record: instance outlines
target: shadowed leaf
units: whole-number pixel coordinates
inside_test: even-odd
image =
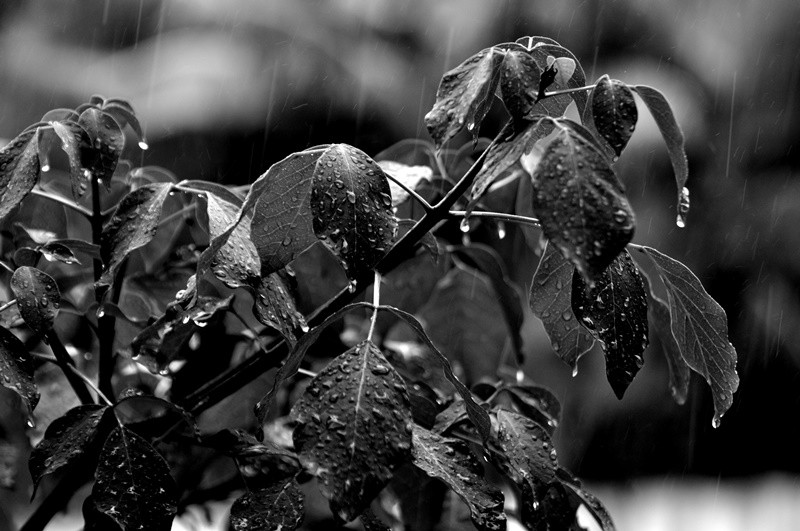
[[[38,180],[40,167],[36,137],[38,128],[30,128],[20,134],[0,150],[0,219],[5,218],[28,194]]]
[[[572,281],[575,268],[553,245],[548,243],[532,280],[529,303],[532,311],[542,322],[556,354],[575,371],[580,357],[591,350],[594,340],[590,333],[580,324],[572,309]]]
[[[265,488],[248,492],[234,501],[230,513],[230,525],[236,531],[267,530],[284,531],[291,531],[300,526],[304,517],[304,496],[296,480],[292,479],[285,483],[281,483]]]
[[[599,79],[591,94],[591,108],[594,125],[599,133],[609,144],[617,156],[621,154],[633,133],[638,118],[638,114],[633,94],[628,86],[618,80],[611,79],[606,75]]]
[[[722,417],[732,404],[733,395],[738,388],[739,380],[736,370],[737,354],[728,337],[727,317],[722,307],[707,293],[698,279],[685,265],[650,247],[637,248],[650,258],[656,266],[659,275],[667,289],[670,315],[671,331],[682,357],[692,370],[703,376],[711,388],[715,411],[713,422],[714,427],[719,426]]]
[[[500,91],[506,108],[517,126],[518,130],[533,108],[537,100],[541,70],[535,59],[522,46],[511,44],[507,50],[500,68]]]
[[[17,303],[22,317],[30,328],[39,335],[45,335],[52,327],[60,306],[61,298],[58,287],[54,279],[40,270],[32,267],[24,266],[17,269],[12,276],[10,284],[11,289],[17,299]]]
[[[298,331],[308,328],[304,316],[296,309],[295,302],[288,288],[278,273],[273,273],[267,276],[262,276],[254,287],[255,291],[253,312],[259,322],[276,330],[291,343],[295,342]]]
[[[616,395],[620,400],[644,362],[643,353],[649,342],[647,320],[647,297],[643,279],[627,250],[624,250],[596,280],[594,287],[589,287],[578,273],[574,274],[572,285],[572,308],[579,320],[600,342],[605,353],[607,378]]]
[[[0,382],[3,386],[16,392],[26,404],[29,415],[33,412],[39,400],[40,396],[34,380],[35,362],[20,339],[4,327],[0,325],[0,372],[2,376]]]
[[[413,463],[431,477],[439,479],[448,485],[469,507],[472,521],[477,529],[483,531],[505,530],[505,515],[503,511],[504,495],[484,479],[482,467],[463,442],[453,439],[448,439],[415,425],[413,429]]]
[[[575,265],[579,272],[590,281],[602,273],[632,238],[634,230],[634,214],[624,194],[623,186],[606,160],[589,141],[580,136],[572,128],[566,127],[548,145],[535,171],[533,183],[533,207],[540,220],[543,232],[554,246]]]
[[[124,427],[118,425],[111,433],[106,440],[99,458],[92,495],[97,510],[112,518],[126,531],[131,530],[152,531],[169,530],[177,510],[177,489],[169,471],[167,463],[147,441],[135,433]]]
[[[499,79],[499,69],[505,55],[501,51],[493,47],[485,49],[469,58],[455,68],[447,72],[443,77],[437,90],[436,101],[431,111],[426,114],[425,119],[426,126],[437,147],[441,146],[466,126],[470,132],[477,135],[479,128],[491,105]]]
[[[81,405],[70,410],[63,416],[54,420],[48,427],[41,442],[33,449],[29,461],[29,467],[34,486],[34,493],[42,477],[55,471],[64,466],[77,460],[83,456],[97,437],[101,420],[109,407],[98,405]]]
[[[67,156],[69,163],[69,172],[72,192],[73,196],[76,200],[84,195],[89,184],[87,175],[85,174],[81,160],[81,149],[90,144],[87,134],[79,124],[70,122],[59,122],[55,121],[50,123],[52,130],[61,141],[60,147]],[[42,160],[42,154],[40,149],[40,160]],[[40,134],[46,129],[42,128]],[[42,166],[44,169],[44,162]]]
[[[38,250],[47,261],[58,261],[67,264],[80,264],[80,262],[70,248],[62,243],[55,241],[51,241],[37,248]]]
[[[91,172],[89,178],[99,178],[108,186],[115,170],[124,145],[124,136],[119,126],[112,116],[94,107],[84,109],[77,122],[85,131],[88,136],[90,148],[83,150],[82,164]]]
[[[346,144],[336,144],[329,147],[317,161],[314,171],[311,198],[311,209],[314,233],[342,262],[349,278],[353,279],[372,268],[384,255],[395,236],[397,225],[392,209],[392,199],[387,179],[379,165],[361,151]]]
[[[361,513],[392,477],[393,472],[410,457],[412,420],[408,395],[401,377],[371,342],[365,341],[336,358],[310,382],[303,396],[293,407],[292,416],[298,424],[294,432],[294,442],[303,465],[318,478],[321,492],[329,499],[332,512],[344,521],[351,521]]]
[[[579,502],[587,508],[600,526],[602,531],[615,531],[615,527],[611,518],[608,512],[601,502],[592,494],[585,490],[578,479],[574,477],[561,467],[558,471],[558,475],[562,485],[569,489],[568,492],[575,502]]]
[[[534,421],[546,430],[551,436],[559,423],[561,407],[557,399],[552,392],[542,386],[505,384],[499,390],[508,394],[512,402],[520,414]]]
[[[155,183],[140,187],[126,195],[118,205],[111,219],[103,229],[101,240],[101,256],[106,267],[97,285],[111,285],[118,269],[127,256],[133,251],[146,245],[152,240],[156,233],[163,205],[172,187],[170,183]]]

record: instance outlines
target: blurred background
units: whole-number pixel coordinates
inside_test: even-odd
[[[644,110],[630,145],[617,165],[639,220],[636,242],[654,246],[686,263],[727,311],[731,338],[739,354],[740,388],[719,430],[711,428],[712,406],[708,388],[694,375],[687,404],[676,406],[668,392],[666,365],[656,348],[646,352],[644,368],[620,403],[605,381],[603,356],[598,350],[582,359],[577,377],[554,356],[541,326],[531,317],[525,322],[526,372],[561,398],[565,411],[557,439],[562,464],[592,485],[622,530],[795,529],[800,526],[800,426],[800,64],[800,3],[790,0],[616,0],[436,0],[113,0],[3,0],[0,4],[0,138],[9,139],[53,107],[75,107],[94,94],[130,99],[139,114],[151,148],[138,163],[166,166],[179,177],[246,185],[288,153],[319,143],[348,142],[373,155],[404,138],[428,138],[422,118],[431,107],[441,74],[482,48],[528,35],[549,36],[576,53],[591,81],[606,73],[625,82],[651,85],[663,91],[675,109],[688,143],[692,208],[687,229],[674,227],[674,181],[663,141]],[[504,250],[513,278],[527,291],[537,258],[508,245]],[[0,529],[25,519],[26,494],[0,493]],[[63,518],[52,525],[76,529],[79,511],[74,520]],[[0,439],[17,437],[0,429]]]

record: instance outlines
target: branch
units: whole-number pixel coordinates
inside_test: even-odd
[[[34,195],[48,199],[61,204],[81,214],[90,220],[93,214],[91,210],[62,196],[38,189],[32,189],[30,193]]]
[[[74,362],[56,333],[55,330],[50,330],[46,335],[51,348],[58,364],[61,368],[70,385],[78,397],[82,404],[94,404],[95,402],[82,378],[78,377],[73,370],[77,370]]]
[[[386,172],[383,173],[387,178],[396,184],[405,191],[412,197],[421,204],[425,211],[426,212],[431,211],[433,208],[426,200],[415,191],[402,182],[398,179]]]

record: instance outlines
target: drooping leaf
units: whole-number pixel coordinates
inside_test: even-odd
[[[594,339],[576,318],[572,309],[572,280],[575,269],[552,244],[548,243],[532,280],[529,303],[532,311],[542,322],[556,354],[574,370],[577,370],[577,363],[581,356],[590,351],[594,343]]]
[[[292,479],[285,483],[281,483],[253,491],[249,491],[233,502],[230,514],[230,525],[236,531],[291,531],[298,528],[304,519],[304,496],[296,480]]]
[[[118,205],[111,219],[103,229],[101,241],[101,255],[106,267],[97,285],[111,285],[118,269],[127,256],[133,251],[148,244],[155,236],[163,205],[172,187],[170,183],[155,183],[140,187],[126,195]]]
[[[29,467],[34,486],[34,493],[42,477],[55,471],[66,465],[76,461],[85,455],[97,437],[100,430],[100,423],[109,407],[93,404],[77,406],[52,422],[45,431],[44,438],[32,451],[29,461]]]
[[[471,268],[454,268],[438,282],[427,303],[418,313],[432,342],[463,370],[465,380],[470,386],[482,377],[490,377],[497,372],[510,328],[505,322],[503,309],[497,294],[486,276]]]
[[[36,139],[37,127],[22,132],[4,147],[0,151],[0,219],[4,218],[29,194],[39,177],[40,166]]]
[[[584,489],[578,479],[574,477],[563,468],[559,468],[557,473],[562,485],[569,489],[568,493],[587,508],[600,526],[602,531],[615,531],[616,529],[608,512],[601,502],[595,496]]]
[[[102,111],[111,116],[116,120],[121,127],[128,125],[136,135],[139,140],[139,147],[142,149],[149,149],[140,123],[131,104],[125,100],[117,98],[108,98],[102,104]]]
[[[622,184],[604,157],[586,140],[569,127],[563,129],[548,145],[535,171],[533,183],[533,207],[540,220],[543,232],[554,246],[575,265],[579,272],[590,281],[602,273],[631,240],[634,230],[634,214],[625,196]]]
[[[493,47],[485,49],[469,58],[455,68],[447,72],[443,77],[437,90],[436,101],[431,111],[426,114],[425,119],[426,126],[437,147],[441,146],[466,126],[470,132],[477,135],[481,123],[488,112],[498,84],[500,67],[503,61],[504,55],[502,51]]]
[[[542,386],[517,384],[504,384],[499,390],[508,394],[519,413],[537,423],[552,435],[558,425],[561,411],[561,407],[557,399],[552,392]]]
[[[114,519],[124,531],[132,530],[151,531],[169,530],[177,510],[177,489],[169,471],[169,466],[163,458],[146,440],[127,428],[119,426],[113,430],[104,443],[95,474],[95,482],[91,494],[97,510]]]
[[[433,171],[429,166],[419,165],[410,166],[402,163],[389,160],[378,160],[377,163],[386,175],[391,177],[407,186],[409,189],[414,190],[423,183],[430,182],[433,176]],[[393,207],[397,206],[405,202],[409,197],[409,193],[391,179],[389,179],[389,184]]]
[[[374,344],[366,340],[336,358],[310,382],[303,396],[292,409],[292,416],[298,424],[294,432],[294,442],[303,465],[318,478],[321,492],[329,499],[332,512],[344,521],[351,521],[363,511],[391,478],[394,471],[410,457],[412,420],[409,399],[402,379]]]
[[[90,173],[90,178],[100,178],[108,187],[115,170],[124,145],[124,136],[119,126],[112,116],[97,108],[91,107],[81,112],[78,122],[88,136],[90,147],[83,151],[82,163]]]
[[[321,146],[293,154],[274,165],[253,184],[237,219],[238,224],[254,207],[250,228],[251,237],[261,261],[262,276],[282,269],[298,255],[317,241],[312,225],[311,194],[315,164],[328,146]],[[213,240],[210,249],[227,238],[224,234]]]
[[[294,342],[299,330],[307,330],[308,326],[303,315],[296,308],[295,301],[285,283],[278,273],[273,273],[269,275],[261,277],[255,287],[254,304],[254,314],[261,323],[278,331],[287,341]]]
[[[462,441],[445,438],[414,424],[413,431],[413,444],[412,448],[413,463],[431,477],[439,479],[448,485],[469,507],[473,524],[479,531],[505,530],[505,516],[503,509],[504,498],[501,492],[487,482],[483,477],[483,471],[479,463]]]
[[[549,70],[553,73],[553,83],[547,88],[551,91],[570,89],[576,89],[586,85],[585,73],[580,63],[572,52],[560,45],[547,42],[541,38],[534,38],[539,39],[530,50],[531,55],[537,63],[542,72]],[[531,115],[544,114],[555,117],[562,116],[571,102],[575,102],[578,114],[582,116],[587,104],[587,96],[585,91],[579,90],[572,93],[548,97],[539,101],[531,111]],[[572,70],[571,75],[567,76],[568,70]]]
[[[329,147],[318,159],[314,171],[311,198],[311,206],[314,233],[342,262],[349,278],[353,279],[372,268],[383,256],[396,234],[396,221],[392,209],[392,200],[388,181],[381,168],[363,152],[345,144],[336,144]]]
[[[17,269],[12,276],[10,284],[11,289],[17,299],[17,303],[22,317],[30,328],[39,335],[45,335],[52,327],[60,306],[61,298],[58,287],[54,279],[40,270],[32,267],[24,266]]]
[[[659,275],[667,289],[670,314],[671,331],[683,358],[692,370],[703,376],[711,388],[715,411],[712,423],[715,427],[719,426],[722,417],[732,404],[733,395],[738,388],[739,380],[736,370],[737,354],[728,337],[727,317],[723,308],[707,293],[698,279],[685,265],[650,247],[637,248],[650,258],[656,266]]]
[[[638,114],[632,91],[627,85],[618,80],[612,79],[605,75],[598,80],[592,92],[591,107],[594,125],[599,133],[609,144],[617,156],[621,154],[633,133],[638,118]]]
[[[47,261],[58,261],[67,264],[80,264],[80,262],[70,248],[66,245],[57,241],[52,241],[38,247],[38,250]]]
[[[683,133],[675,118],[671,108],[665,97],[657,90],[648,86],[639,85],[630,87],[640,96],[652,115],[665,141],[675,175],[678,194],[677,206],[678,210],[677,222],[679,227],[684,227],[689,208],[688,199],[688,191],[686,184],[688,177],[688,160],[686,154]]]
[[[573,275],[572,290],[572,308],[579,320],[600,342],[605,353],[607,378],[616,395],[620,400],[644,362],[642,354],[649,343],[647,319],[647,294],[641,274],[627,250],[624,250],[597,279],[593,287],[588,286],[582,277],[577,273]]]
[[[50,123],[53,132],[57,135],[61,142],[61,149],[67,156],[69,163],[69,172],[72,192],[73,196],[76,200],[84,195],[89,184],[88,179],[84,171],[81,160],[81,149],[88,144],[88,138],[87,134],[79,124],[70,122],[62,122],[54,121]],[[43,156],[40,150],[40,161]],[[40,132],[44,130],[43,127]]]
[[[690,379],[690,368],[681,356],[680,350],[671,330],[670,310],[667,304],[653,293],[648,277],[643,274],[643,278],[648,286],[648,319],[651,329],[657,336],[668,365],[669,375],[669,386],[673,397],[678,404],[683,405],[687,398]]]
[[[199,429],[193,415],[182,407],[167,400],[151,395],[143,394],[137,389],[127,389],[136,394],[128,394],[122,393],[114,407],[115,414],[118,420],[127,426],[137,425],[137,431],[141,436],[145,431],[138,429],[144,424],[159,421],[162,427],[167,422],[174,426],[176,422],[184,425],[188,429],[188,433],[196,439],[199,439]],[[163,430],[156,434],[161,436]]]
[[[496,294],[508,327],[509,336],[518,360],[522,361],[522,339],[520,333],[524,319],[520,294],[517,285],[509,278],[501,258],[492,248],[481,244],[474,244],[469,246],[458,247],[453,250],[453,254],[470,266],[475,268],[487,276]]]
[[[541,70],[533,56],[520,45],[509,45],[500,68],[500,90],[503,102],[516,125],[518,131],[522,129],[521,127],[536,103],[539,89]]]
[[[541,483],[546,484],[554,480],[557,467],[557,456],[555,448],[546,430],[535,422],[519,414],[500,408],[496,410],[497,426],[497,433],[495,441],[503,451],[503,458],[498,458],[496,463],[519,487],[524,483],[536,484]]]
[[[39,400],[40,395],[34,380],[35,362],[19,338],[4,327],[0,325],[0,372],[2,376],[0,382],[3,386],[14,391],[23,399],[29,414],[33,412]]]

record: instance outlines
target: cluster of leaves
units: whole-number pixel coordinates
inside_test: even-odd
[[[632,244],[635,216],[613,167],[636,127],[638,93],[663,132],[678,184],[678,224],[683,226],[688,209],[687,174],[682,135],[663,96],[653,88],[628,85],[604,76],[588,87],[582,67],[572,53],[548,38],[531,37],[481,50],[444,76],[426,123],[435,143],[407,141],[373,158],[345,143],[312,147],[278,162],[244,190],[204,181],[179,181],[163,170],[124,164],[128,137],[147,147],[130,104],[96,97],[78,109],[51,111],[0,151],[0,215],[10,241],[2,258],[14,298],[2,306],[4,326],[0,326],[0,383],[18,393],[32,420],[40,397],[34,378],[41,363],[57,363],[82,403],[51,423],[31,455],[30,470],[35,486],[47,475],[66,470],[94,471],[94,487],[83,508],[88,528],[167,529],[180,506],[201,498],[195,486],[179,484],[180,462],[198,448],[231,459],[239,473],[215,486],[226,494],[245,488],[230,510],[233,529],[296,529],[304,519],[304,484],[314,479],[339,523],[359,518],[367,529],[380,529],[403,521],[416,529],[432,528],[449,510],[452,522],[461,507],[478,530],[505,529],[503,486],[517,498],[516,518],[531,530],[578,529],[577,509],[585,505],[603,529],[614,529],[606,510],[558,461],[552,438],[561,410],[553,393],[527,380],[521,367],[524,303],[495,248],[481,243],[450,241],[449,222],[496,224],[503,239],[506,221],[539,226],[546,244],[531,283],[530,310],[543,321],[555,352],[573,368],[598,340],[605,354],[609,384],[620,399],[641,367],[650,327],[658,334],[671,370],[670,386],[678,402],[685,401],[691,368],[711,385],[717,426],[738,385],[735,351],[728,341],[725,314],[686,266],[654,249]],[[201,347],[208,327],[248,348],[254,360],[272,358],[263,369],[278,365],[280,347],[287,356],[256,407],[251,433],[228,429],[201,434],[193,417],[230,392],[225,383],[254,370],[246,360],[187,397],[169,396],[169,381],[220,354]],[[63,307],[97,334],[98,390],[77,366],[54,326]],[[317,242],[340,264],[346,280],[331,290],[331,300],[309,315],[302,314],[302,283],[320,275],[317,258],[303,261]],[[30,196],[88,219],[92,236],[60,234],[22,224]],[[473,162],[471,149],[449,150],[442,146],[465,128],[475,136],[495,99],[501,100],[511,119]],[[342,349],[304,386],[296,386],[298,373],[309,374],[313,351],[334,349],[320,338],[343,321],[358,325],[342,332]],[[521,191],[509,210],[488,211],[493,193],[514,183]],[[664,302],[627,249],[646,255],[668,297]],[[151,373],[149,384],[140,377],[136,390],[125,383],[122,367]],[[373,301],[345,305],[373,280]],[[93,282],[87,281],[79,255],[93,259]],[[31,353],[40,340],[49,344],[55,357]],[[71,195],[59,192],[57,176],[68,174]],[[501,363],[507,339],[516,359]],[[444,503],[443,485],[462,501]],[[65,171],[52,171],[60,148]],[[159,282],[169,285],[166,295],[153,290]],[[291,425],[292,433],[264,428]]]

